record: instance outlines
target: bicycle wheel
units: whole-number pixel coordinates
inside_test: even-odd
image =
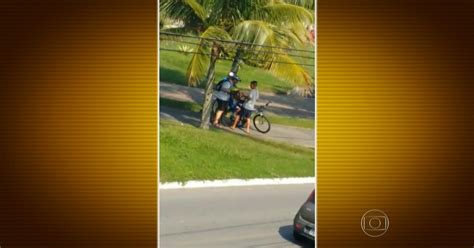
[[[262,133],[266,133],[270,131],[271,125],[269,121],[265,116],[261,115],[257,115],[253,118],[253,122],[254,126],[257,130],[258,131]]]

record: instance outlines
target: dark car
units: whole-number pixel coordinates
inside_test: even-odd
[[[301,240],[305,238],[312,240],[316,239],[315,238],[315,227],[314,223],[315,215],[315,193],[314,189],[306,201],[301,207],[295,216],[294,220],[293,229],[294,227],[293,235],[296,240]]]

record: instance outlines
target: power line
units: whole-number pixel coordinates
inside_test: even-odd
[[[296,57],[308,59],[313,59],[314,61],[314,57],[310,56],[305,56],[292,53],[288,53],[276,52],[272,50],[268,49],[261,49],[257,51],[260,52],[262,52],[285,55],[289,55],[293,57]],[[160,37],[160,41],[171,41],[183,43],[190,44],[198,46],[203,45],[200,43],[174,39],[168,39]]]
[[[192,42],[180,40],[166,39],[160,37],[160,41],[162,40],[166,41],[170,41],[183,43],[188,44],[196,45],[198,46],[202,44],[197,42]]]
[[[280,61],[271,61],[267,60],[257,59],[256,62],[269,62],[273,63],[290,64],[304,66],[310,67],[314,67],[314,64],[308,64],[296,63]],[[212,54],[208,53],[191,52],[187,52],[179,50],[174,49],[160,48],[160,50],[176,52],[191,54],[197,54],[210,56]],[[220,58],[218,59],[232,61],[234,60],[230,58]]]
[[[289,48],[275,46],[263,45],[255,44],[247,42],[232,41],[219,39],[207,38],[200,37],[188,35],[172,33],[168,32],[160,32],[160,38],[162,34],[163,35],[168,35],[182,37],[186,37],[195,39],[199,39],[209,41],[217,41],[227,43],[242,45],[255,46],[267,48],[272,48],[284,50],[289,51],[296,51],[300,52],[313,53],[314,55],[314,51],[308,50]]]
[[[258,51],[260,53],[267,53],[284,55],[288,55],[294,57],[309,59],[315,60],[314,59],[314,57],[309,56],[305,56],[294,54],[289,53],[275,52],[268,49],[268,50],[263,49]],[[202,43],[193,42],[178,40],[168,39],[160,38],[160,40],[169,41],[173,41],[182,43],[195,45],[200,46],[201,44]]]
[[[276,63],[285,64],[299,65],[300,66],[313,67],[313,69],[315,65],[313,64],[292,63],[292,62],[277,61],[259,60],[257,59],[256,61],[261,63],[266,62]],[[179,50],[174,49],[160,48],[160,50],[167,51],[177,52],[191,54],[197,54],[210,56],[212,54],[208,53],[192,52],[187,52]],[[226,58],[221,58],[219,59],[231,61],[234,59]]]
[[[199,39],[211,41],[216,41],[241,45],[258,46],[260,47],[273,48],[291,51],[297,51],[302,52],[313,53],[314,55],[314,51],[308,50],[290,48],[280,47],[276,46],[262,45],[255,44],[247,42],[243,42],[226,40],[210,38],[207,38],[189,35],[173,33],[171,32],[166,32],[162,31],[164,32],[160,32],[160,36],[163,35],[168,35],[182,37],[186,37],[195,39]]]

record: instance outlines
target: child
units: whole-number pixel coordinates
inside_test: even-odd
[[[259,97],[259,93],[257,87],[257,81],[251,81],[250,86],[251,90],[249,94],[246,98],[246,100],[243,105],[243,107],[239,114],[236,118],[231,128],[235,128],[241,117],[242,119],[243,117],[246,131],[247,134],[251,133],[250,132],[250,117],[253,111],[255,111],[255,103],[256,101]]]

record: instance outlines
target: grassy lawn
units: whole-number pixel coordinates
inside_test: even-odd
[[[186,80],[185,78],[187,67],[193,55],[191,54],[186,55],[182,53],[171,51],[160,51],[160,81],[178,84],[182,85],[186,85]],[[239,71],[239,77],[241,77],[242,83],[238,87],[247,88],[250,81],[255,80],[259,82],[259,87],[260,91],[264,92],[285,93],[293,88],[294,86],[288,82],[280,79],[274,76],[268,72],[262,69],[251,67],[246,65],[242,65]],[[219,60],[216,65],[216,75],[215,77],[217,81],[226,76],[231,67],[231,61]],[[163,41],[159,45],[171,49],[177,49],[177,44]],[[302,59],[298,58],[298,62],[311,64],[315,62],[310,59]],[[307,68],[305,67],[312,76],[314,77],[314,72],[313,68]],[[201,85],[199,87],[203,88],[205,86]],[[308,56],[307,52],[305,55]]]
[[[171,121],[160,121],[160,178],[161,182],[180,181],[240,178],[246,179],[257,178],[303,177],[314,176],[314,150],[306,148],[264,141],[230,133],[223,130],[204,130],[188,125],[184,125]]]
[[[315,127],[315,123],[314,119],[300,118],[290,117],[286,116],[272,115],[266,115],[268,119],[269,119],[271,123],[289,126],[297,127],[314,129]]]
[[[286,116],[272,115],[270,114],[266,116],[272,124],[279,124],[289,126],[305,128],[310,128],[314,129],[315,125],[314,119],[299,118],[295,118]],[[182,109],[194,112],[199,112],[203,108],[200,104],[192,102],[172,100],[173,99],[160,98],[160,105],[163,106],[171,107],[175,108]]]

